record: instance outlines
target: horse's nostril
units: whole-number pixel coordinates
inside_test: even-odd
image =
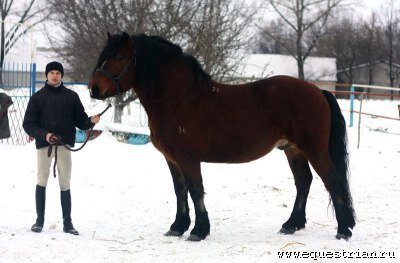
[[[99,97],[99,88],[97,84],[96,84],[92,86],[90,90],[91,96],[91,97],[95,98]]]

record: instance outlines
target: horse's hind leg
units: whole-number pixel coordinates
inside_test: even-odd
[[[331,160],[328,153],[317,154],[308,156],[310,162],[322,180],[331,197],[335,211],[336,218],[338,223],[338,228],[336,238],[340,239],[342,238],[348,240],[352,235],[351,229],[355,226],[355,217],[346,174],[340,174],[339,169],[336,169]]]
[[[177,208],[176,217],[174,222],[171,226],[169,231],[164,235],[169,236],[182,236],[184,232],[188,230],[191,222],[189,214],[188,199],[188,190],[186,182],[180,169],[175,165],[171,162],[167,161],[173,180],[175,192],[177,199]]]
[[[307,199],[309,193],[310,187],[312,180],[312,174],[307,160],[302,153],[295,149],[289,148],[284,150],[294,177],[297,193],[293,209],[289,219],[282,225],[280,232],[284,234],[292,234],[296,231],[301,229],[305,227],[306,222],[306,218],[305,211]]]

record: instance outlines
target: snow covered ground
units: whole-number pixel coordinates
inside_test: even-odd
[[[34,191],[36,182],[36,156],[34,144],[19,146],[0,145],[0,262],[242,262],[398,262],[400,255],[400,224],[399,220],[400,172],[400,121],[379,119],[366,116],[362,116],[360,148],[357,149],[357,132],[358,115],[355,115],[355,127],[348,129],[350,157],[351,185],[357,217],[357,224],[349,241],[335,239],[337,225],[327,194],[319,177],[314,177],[307,208],[307,227],[291,236],[278,234],[281,225],[290,215],[295,196],[294,182],[283,152],[275,149],[268,155],[254,162],[234,165],[220,164],[202,164],[203,176],[206,194],[205,201],[210,217],[211,233],[204,242],[194,243],[185,241],[190,230],[181,238],[163,236],[175,218],[176,201],[171,177],[163,157],[151,144],[138,146],[119,143],[107,132],[89,143],[84,150],[73,154],[72,197],[72,220],[80,235],[76,236],[63,233],[58,182],[51,177],[47,188],[46,219],[43,232],[39,234],[29,231],[35,219]],[[365,101],[362,111],[398,118],[397,102],[381,101]],[[339,102],[347,119],[349,102],[344,100]],[[194,219],[194,212],[191,206],[192,226]],[[290,252],[304,258],[295,260],[295,255]],[[383,259],[365,259],[369,256]]]

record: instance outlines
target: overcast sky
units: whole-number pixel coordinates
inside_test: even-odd
[[[358,0],[356,5],[353,7],[355,16],[359,16],[367,20],[373,11],[379,12],[377,13],[382,12],[385,8],[385,2],[387,7],[391,0]],[[43,34],[44,29],[43,25],[37,25],[35,32],[31,34],[31,35],[27,37],[33,40],[36,40],[38,47],[46,47],[46,48],[50,47],[50,43],[48,42],[47,37]],[[57,34],[61,33],[55,29],[53,26],[49,25],[46,28],[50,34]],[[393,3],[400,9],[400,0],[393,0]],[[23,0],[19,3],[21,4],[25,0]],[[260,0],[264,3],[265,3],[265,0]],[[43,4],[43,1],[37,2]],[[253,4],[255,0],[251,0]],[[356,0],[348,0],[353,2]],[[270,12],[268,16],[272,14]],[[30,54],[30,52],[27,53]]]
[[[379,6],[385,1],[379,0],[363,0],[363,1],[365,4],[366,5],[370,8],[372,9],[376,9],[380,7]]]

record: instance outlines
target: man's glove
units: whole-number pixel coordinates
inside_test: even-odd
[[[52,133],[48,133],[46,136],[46,140],[51,144],[55,144],[61,141],[61,136],[56,136],[56,135]]]

